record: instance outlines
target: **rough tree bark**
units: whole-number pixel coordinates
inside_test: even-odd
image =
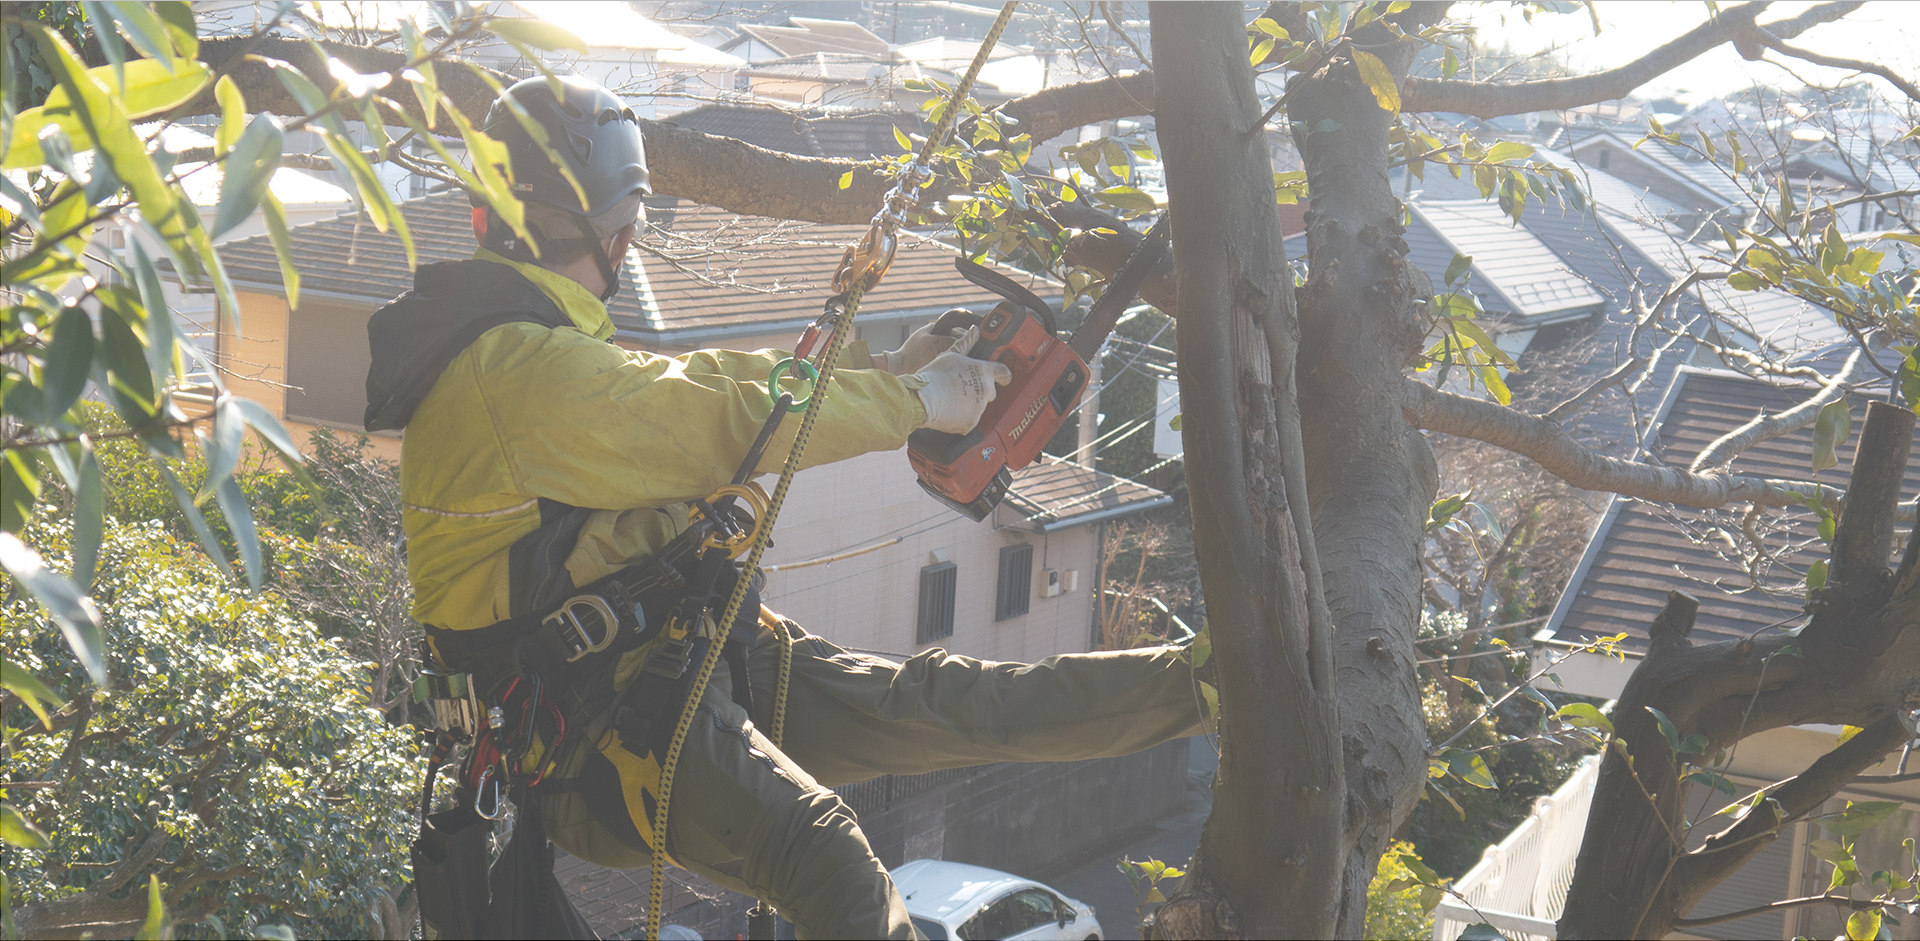
[[[1176,276],[1183,424],[1196,553],[1202,572],[1222,708],[1233,717],[1220,725],[1222,757],[1214,804],[1187,880],[1157,916],[1157,932],[1173,937],[1326,937],[1333,932],[1338,911],[1344,794],[1329,622],[1317,579],[1293,375],[1297,322],[1273,199],[1271,167],[1259,118],[1263,110],[1246,55],[1245,27],[1238,4],[1153,4],[1150,8],[1159,82],[1158,136],[1166,162],[1174,241],[1180,248]]]
[[[1699,602],[1676,591],[1650,629],[1651,646],[1619,698],[1613,723],[1633,762],[1611,750],[1604,763],[1558,937],[1565,939],[1665,937],[1707,892],[1771,843],[1792,822],[1804,816],[1911,737],[1891,713],[1920,687],[1920,531],[1911,539],[1895,573],[1887,570],[1895,513],[1913,436],[1914,412],[1874,402],[1859,444],[1847,504],[1834,536],[1829,580],[1812,601],[1813,618],[1797,637],[1781,635],[1693,647],[1687,638]],[[1858,725],[1865,730],[1771,793],[1771,798],[1736,819],[1691,852],[1681,845],[1684,814],[1678,760],[1648,707],[1667,714],[1681,735],[1702,734],[1707,756],[1762,731],[1791,724],[1824,723]]]

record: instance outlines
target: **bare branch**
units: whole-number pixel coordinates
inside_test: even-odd
[[[1702,473],[1727,464],[1741,453],[1758,444],[1792,432],[1815,422],[1826,404],[1840,399],[1859,372],[1863,349],[1856,346],[1841,370],[1812,396],[1799,404],[1771,417],[1763,413],[1715,441],[1700,453],[1689,469],[1695,473]]]
[[[1711,508],[1742,501],[1771,506],[1801,505],[1801,493],[1812,494],[1822,490],[1812,482],[1728,474],[1723,472],[1693,473],[1682,469],[1631,462],[1597,454],[1576,441],[1556,423],[1488,402],[1432,388],[1405,376],[1402,409],[1407,420],[1417,427],[1486,442],[1526,456],[1569,484],[1584,489],[1610,492],[1651,501],[1703,508]]]
[[[1673,920],[1676,927],[1695,927],[1716,924],[1759,914],[1787,910],[1817,904],[1830,904],[1847,907],[1853,910],[1872,910],[1884,907],[1888,904],[1869,900],[1854,900],[1844,895],[1825,894],[1818,896],[1782,900],[1728,913],[1698,918],[1684,918]]]
[[[1755,41],[1780,53],[1818,65],[1849,70],[1865,74],[1871,74],[1883,78],[1913,100],[1920,101],[1920,87],[1880,64],[1867,61],[1825,55],[1789,45],[1770,32],[1767,27],[1756,25],[1750,34]]]
[[[1510,84],[1409,78],[1401,89],[1404,111],[1443,111],[1464,113],[1483,118],[1536,111],[1559,110],[1625,97],[1636,88],[1728,41],[1747,47],[1758,14],[1770,4],[1765,2],[1749,2],[1720,12],[1718,16],[1627,64],[1587,75]],[[1822,3],[1793,18],[1766,24],[1763,28],[1774,37],[1793,38],[1813,26],[1839,19],[1863,5],[1863,0]],[[1758,55],[1757,47],[1741,49],[1750,58]]]

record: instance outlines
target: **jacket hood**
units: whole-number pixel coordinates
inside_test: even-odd
[[[373,314],[367,326],[372,361],[367,378],[366,430],[370,432],[404,427],[446,367],[484,332],[507,323],[532,322],[554,328],[574,326],[573,321],[534,283],[508,265],[482,261],[456,261],[424,265],[417,270],[414,288]]]

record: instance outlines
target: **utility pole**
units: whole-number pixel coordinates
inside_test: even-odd
[[[1096,453],[1094,442],[1098,434],[1099,390],[1101,383],[1101,364],[1107,349],[1107,344],[1103,343],[1099,351],[1090,361],[1086,393],[1081,403],[1076,448],[1073,462],[1089,467],[1094,467]]]

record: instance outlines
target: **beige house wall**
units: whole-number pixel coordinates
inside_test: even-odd
[[[284,423],[296,442],[304,448],[317,423],[287,419],[286,410],[286,373],[290,316],[284,297],[271,294],[239,291],[240,317],[219,317],[219,362],[224,371],[222,378],[231,394],[259,402]],[[370,434],[371,452],[382,458],[398,462],[402,440],[396,432]],[[335,429],[343,438],[358,435],[362,429],[335,425]]]
[[[1094,527],[1077,527],[1044,535],[1012,529],[996,529],[992,520],[976,523],[935,502],[919,488],[904,450],[872,453],[798,474],[779,520],[765,564],[776,565],[818,559],[900,537],[899,543],[835,562],[768,573],[764,596],[768,606],[842,646],[906,655],[937,646],[953,652],[994,660],[1031,661],[1055,654],[1090,650],[1095,552]],[[921,567],[935,563],[937,552],[958,566],[953,636],[924,644],[915,643]],[[1033,565],[1028,614],[994,621],[1000,548],[1022,542],[1033,545]],[[1052,598],[1041,597],[1044,569],[1079,571],[1077,589]]]

